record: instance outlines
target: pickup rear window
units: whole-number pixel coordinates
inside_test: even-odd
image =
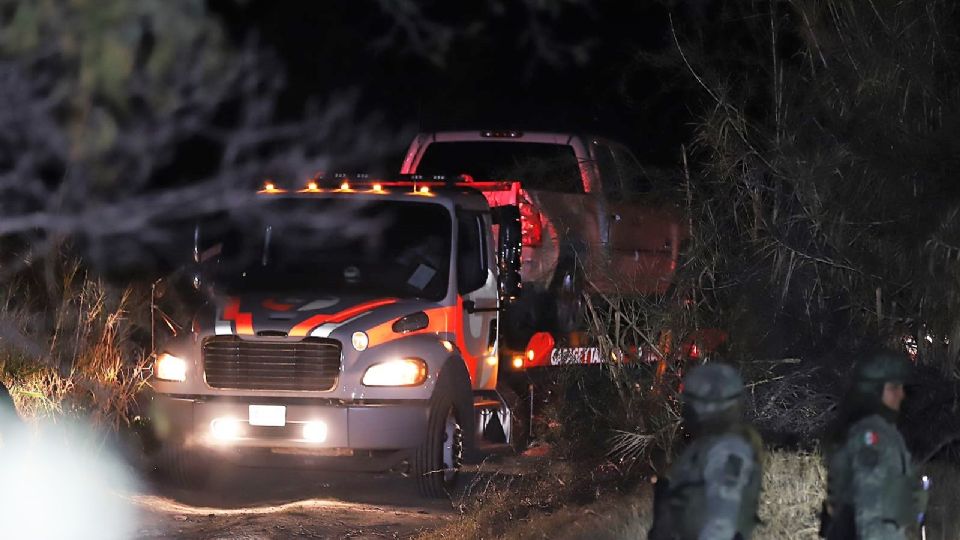
[[[449,175],[467,173],[477,180],[519,180],[525,189],[572,193],[583,193],[584,189],[576,156],[572,147],[565,145],[541,143],[491,141],[459,142],[434,142],[427,147],[417,169],[418,174],[445,174]]]

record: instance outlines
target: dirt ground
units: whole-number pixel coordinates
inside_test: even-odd
[[[226,464],[220,466],[207,486],[200,490],[175,489],[156,482],[145,483],[142,489],[131,497],[139,512],[139,525],[136,538],[235,539],[325,538],[354,539],[410,538],[422,532],[444,526],[457,518],[460,506],[467,496],[461,491],[453,501],[424,499],[418,495],[414,480],[394,472],[382,474],[323,472],[300,467],[286,468],[257,468]],[[485,474],[482,470],[462,475],[460,485],[466,487]],[[517,468],[516,464],[499,463],[496,472],[503,474],[504,467]]]
[[[192,491],[167,488],[155,483],[147,485],[144,493],[132,496],[141,513],[137,538],[234,539],[325,538],[408,538],[422,531],[442,525],[458,514],[450,502],[419,498],[413,481],[397,474],[389,475],[326,473],[302,469],[225,466],[204,490]]]

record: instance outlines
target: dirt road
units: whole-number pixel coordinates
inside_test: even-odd
[[[225,464],[217,470],[209,486],[200,491],[179,490],[148,483],[141,493],[132,496],[140,512],[139,538],[232,539],[331,538],[408,538],[423,530],[438,527],[458,515],[451,502],[425,499],[418,495],[413,481],[398,474],[363,474],[325,473],[299,468],[253,468]]]

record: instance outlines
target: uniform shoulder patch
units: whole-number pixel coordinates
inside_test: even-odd
[[[869,430],[864,433],[864,444],[868,446],[874,446],[878,444],[879,440],[879,436],[876,431]]]

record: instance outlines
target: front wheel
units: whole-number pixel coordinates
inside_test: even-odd
[[[455,404],[450,386],[438,387],[430,401],[430,406],[426,439],[416,451],[414,463],[414,472],[420,494],[426,497],[439,498],[448,497],[455,488],[463,462],[464,448],[464,434],[462,417]]]

